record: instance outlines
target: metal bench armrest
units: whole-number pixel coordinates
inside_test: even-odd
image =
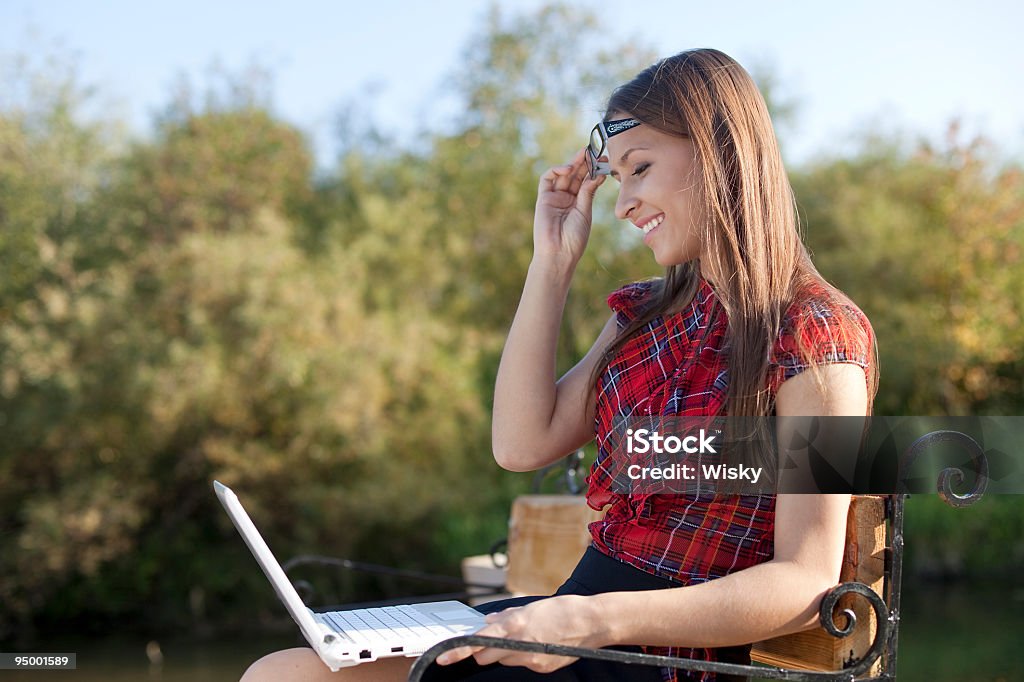
[[[871,588],[861,583],[851,582],[837,585],[823,598],[819,613],[820,624],[833,636],[842,638],[850,634],[856,625],[856,619],[851,610],[846,609],[839,613],[846,618],[845,626],[839,628],[835,622],[835,609],[840,598],[852,594],[867,599],[874,611],[878,625],[873,643],[862,658],[852,662],[842,670],[817,672],[772,667],[712,662],[608,649],[593,649],[474,635],[462,636],[442,641],[429,649],[413,665],[408,678],[409,682],[419,682],[427,668],[445,651],[464,646],[478,646],[608,661],[628,664],[712,672],[719,674],[788,680],[815,681],[852,681],[869,670],[874,662],[881,655],[890,631],[890,624],[885,604]]]

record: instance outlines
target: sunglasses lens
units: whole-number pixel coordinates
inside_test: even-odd
[[[605,148],[605,139],[599,125],[592,130],[586,152],[586,157],[588,164],[591,179],[595,179],[599,175],[607,172],[605,165],[600,162],[600,158],[604,154]]]
[[[642,123],[637,119],[629,118],[600,123],[592,129],[587,147],[587,159],[591,178],[595,179],[597,175],[610,174],[611,169],[610,162],[600,160],[605,156],[608,138],[615,135],[633,128]]]
[[[605,139],[599,126],[595,126],[590,135],[589,149],[594,158],[597,159],[603,154],[605,145]]]

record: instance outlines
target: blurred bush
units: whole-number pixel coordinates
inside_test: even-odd
[[[491,12],[452,86],[465,112],[403,148],[378,131],[348,127],[345,151],[331,170],[316,172],[304,134],[274,115],[272,104],[243,80],[201,97],[178,97],[161,113],[151,140],[126,140],[116,121],[89,119],[82,113],[91,96],[67,66],[11,62],[0,111],[0,640],[32,631],[140,623],[149,628],[225,626],[279,615],[273,595],[211,493],[212,478],[234,486],[280,558],[311,551],[434,570],[453,570],[458,557],[483,551],[502,534],[509,502],[530,478],[499,472],[489,456],[489,413],[494,371],[529,260],[537,173],[578,149],[581,126],[598,115],[605,92],[654,58],[632,47],[610,46],[592,16],[558,5],[511,17]],[[980,140],[964,144],[953,137],[945,148],[869,141],[859,154],[795,170],[794,182],[820,269],[859,301],[874,323],[883,357],[879,414],[1020,413],[1021,405],[1021,164],[996,162]],[[561,372],[585,352],[608,316],[603,297],[622,282],[656,273],[644,247],[614,224],[610,192],[600,197],[593,234],[567,306],[558,362]],[[909,544],[925,565],[1020,565],[1019,499],[993,500],[990,513],[908,511]],[[938,552],[952,538],[966,548],[955,561]],[[372,599],[374,587],[362,584],[353,599]]]

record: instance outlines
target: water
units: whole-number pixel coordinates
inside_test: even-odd
[[[924,587],[906,584],[903,595],[903,617],[899,635],[898,670],[900,682],[1024,682],[1024,582],[1014,586],[999,587],[985,584]],[[162,665],[151,665],[145,651],[149,640],[120,636],[94,640],[63,640],[34,649],[38,652],[75,651],[78,655],[78,670],[73,673],[62,671],[0,671],[2,682],[39,682],[72,679],[76,682],[129,682],[209,682],[238,679],[249,663],[268,652],[297,645],[297,633],[287,635],[213,641],[167,638],[158,641],[163,658]]]
[[[897,669],[899,682],[912,682],[937,680],[947,682],[1024,682],[1024,582],[1019,581],[1015,584],[1003,586],[982,583],[970,586],[933,586],[922,589],[905,586],[902,621],[899,633]]]
[[[209,641],[183,638],[144,639],[127,636],[113,636],[101,639],[63,639],[34,648],[32,652],[77,652],[77,669],[73,671],[0,671],[0,682],[43,682],[49,680],[84,682],[150,682],[219,682],[238,679],[250,663],[268,652],[299,645],[297,630],[295,635],[249,637]],[[154,640],[158,646],[163,662],[157,664],[151,663],[147,651],[154,653]]]

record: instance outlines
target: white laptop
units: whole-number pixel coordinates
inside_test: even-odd
[[[219,499],[309,644],[332,671],[385,657],[417,656],[438,642],[455,636],[474,633],[484,625],[484,615],[458,601],[447,601],[399,606],[317,613],[307,608],[235,495],[228,487],[214,480],[214,488]]]

